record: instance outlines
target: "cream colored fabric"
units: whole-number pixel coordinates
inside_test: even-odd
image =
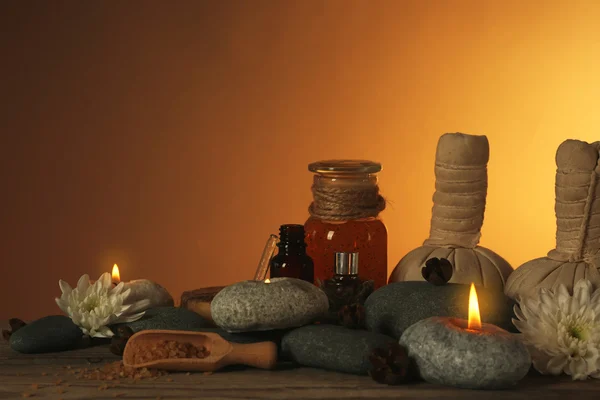
[[[487,189],[487,164],[489,157],[489,145],[487,137],[457,133],[450,133],[440,136],[436,153],[435,174],[436,178],[434,201],[429,238],[424,242],[423,246],[413,250],[400,260],[390,277],[389,282],[424,280],[421,274],[421,270],[427,260],[434,257],[448,259],[453,266],[453,275],[450,282],[465,284],[473,283],[494,289],[503,290],[506,280],[513,270],[508,262],[492,251],[478,245],[485,212]]]
[[[474,248],[480,241],[480,231],[483,223],[487,191],[487,164],[489,157],[489,144],[486,136],[469,135],[458,133],[442,135],[439,140],[436,153],[435,172],[436,180],[430,232],[429,238],[424,242],[424,246],[457,246],[467,248]]]
[[[600,285],[600,281],[598,253],[600,248],[600,186],[598,182],[600,173],[599,162],[600,142],[588,143],[577,140],[566,140],[559,147],[556,154],[556,162],[555,209],[557,226],[556,237],[556,248],[550,251],[547,256],[529,261],[518,268],[508,280],[505,291],[507,295],[514,298],[534,294],[538,287],[555,288],[563,282],[570,291],[580,278],[590,279],[595,285]]]

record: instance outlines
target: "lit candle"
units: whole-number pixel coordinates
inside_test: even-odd
[[[122,283],[124,286],[123,290],[129,289],[130,293],[127,299],[127,303],[134,303],[143,300],[148,300],[142,309],[131,310],[131,312],[136,312],[151,308],[167,306],[174,306],[174,301],[172,297],[166,289],[156,283],[146,279],[138,279]],[[112,276],[113,285],[117,285],[121,282],[120,271],[118,265],[114,263],[111,274]]]
[[[469,303],[468,320],[445,317],[432,317],[419,321],[405,330],[400,339],[400,343],[406,347],[410,356],[415,359],[421,375],[427,382],[473,389],[498,389],[512,387],[527,374],[531,365],[531,359],[527,349],[516,334],[512,334],[495,325],[482,323],[475,286],[471,284]]]
[[[116,284],[120,283],[120,272],[117,264],[114,264],[112,270],[111,274],[112,276],[112,281],[113,285],[118,285]]]
[[[475,287],[472,282],[470,289],[469,303],[468,316],[468,329],[475,330],[481,330],[482,326],[477,295]]]
[[[263,282],[267,284],[270,283],[270,279],[268,278]]]

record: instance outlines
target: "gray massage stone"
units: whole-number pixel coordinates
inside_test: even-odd
[[[10,336],[9,343],[10,347],[17,352],[33,354],[38,353],[59,352],[73,349],[80,345],[83,337],[83,333],[79,327],[74,324],[70,318],[60,315],[54,315],[41,318],[19,329]]]
[[[211,315],[216,325],[229,332],[247,332],[284,329],[298,327],[311,323],[328,311],[329,304],[326,294],[320,289],[308,282],[292,278],[272,278],[268,284],[261,281],[243,281],[224,288],[213,299],[211,305]]]
[[[129,327],[133,332],[137,332],[145,330],[194,330],[213,326],[198,314],[185,308],[173,307],[159,307],[147,310],[142,318],[136,321],[110,326],[114,333],[118,333],[118,327],[123,326]]]
[[[427,282],[417,281],[407,281],[389,284],[377,290],[366,299],[365,306],[365,321],[367,329],[399,339],[406,328],[423,319],[435,316],[467,318],[468,314],[468,308],[470,285],[452,283],[441,286],[436,286]],[[500,291],[476,287],[481,314],[482,322],[491,323],[511,332],[517,332],[512,323],[514,302]]]
[[[431,383],[470,389],[503,389],[513,387],[529,372],[531,361],[529,352],[518,336],[491,324],[483,324],[483,330],[478,333],[466,329],[466,320],[452,318],[432,317],[418,322],[406,329],[399,342],[406,347],[410,357],[414,358],[422,378]]]
[[[366,375],[371,367],[368,356],[376,348],[388,348],[389,344],[396,342],[394,338],[362,330],[354,330],[339,326],[331,325],[310,325],[295,329],[284,335],[281,344],[283,356],[290,359],[303,366],[318,368],[359,375]]]

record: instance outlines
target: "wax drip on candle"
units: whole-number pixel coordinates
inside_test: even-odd
[[[477,294],[475,288],[474,283],[472,283],[470,289],[469,301],[468,320],[468,329],[476,330],[480,330],[482,328],[479,308]]]

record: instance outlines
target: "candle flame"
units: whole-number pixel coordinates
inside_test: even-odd
[[[469,301],[468,318],[468,329],[472,329],[476,330],[481,329],[482,325],[481,326],[481,321],[478,300],[477,295],[474,284],[472,282],[470,289]]]
[[[267,278],[264,282],[265,283],[270,283],[270,279]]]
[[[117,285],[120,281],[120,273],[117,264],[114,264],[112,270],[112,279],[113,283],[117,283]]]

